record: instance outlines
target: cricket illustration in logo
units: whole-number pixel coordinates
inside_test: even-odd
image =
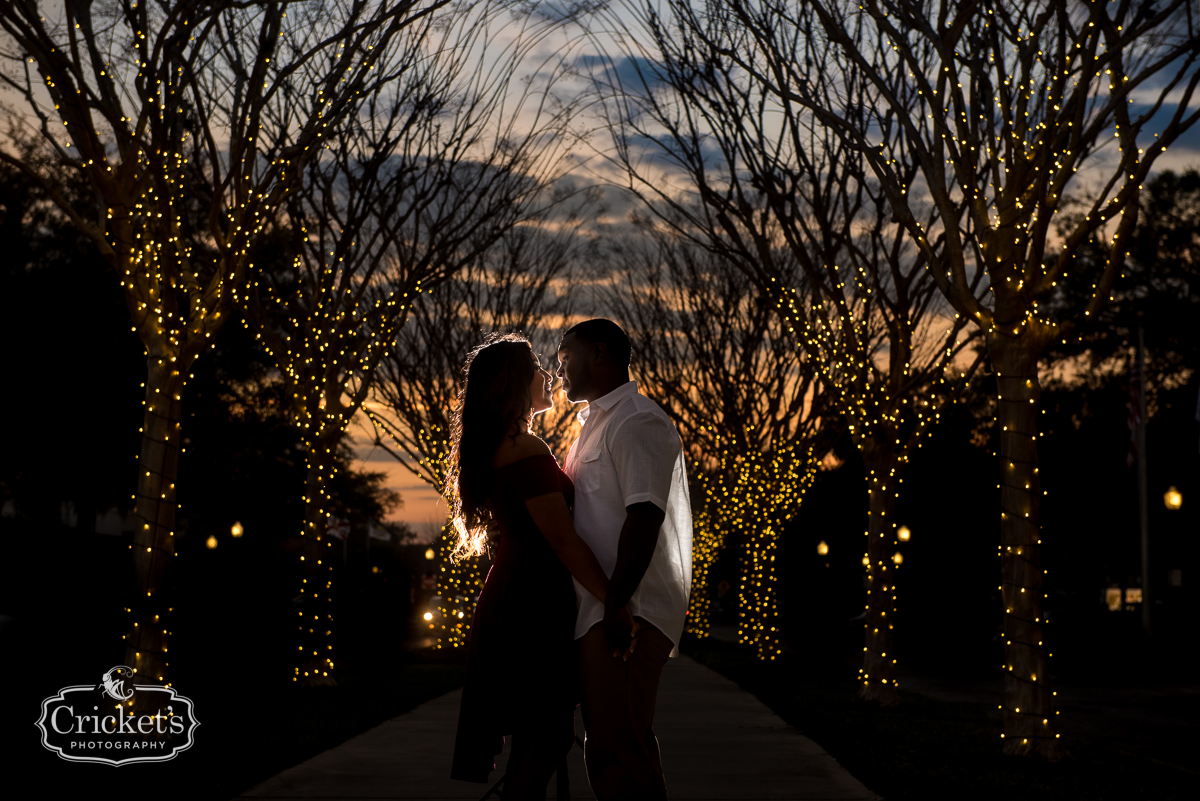
[[[135,672],[127,666],[116,666],[104,674],[101,682],[95,689],[103,688],[110,697],[123,701],[133,697],[134,691],[131,687],[126,693],[124,681],[132,678]]]

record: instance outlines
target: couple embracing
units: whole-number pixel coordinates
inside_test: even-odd
[[[570,403],[589,403],[579,415],[583,428],[561,467],[544,442],[529,432],[533,416],[552,408],[553,375],[541,366],[528,341],[516,335],[493,336],[471,353],[455,419],[448,480],[460,555],[478,555],[489,546],[494,560],[478,599],[468,645],[466,672],[453,758],[452,778],[486,783],[506,735],[512,738],[502,797],[545,799],[548,781],[574,744],[574,708],[581,705],[585,731],[584,758],[590,785],[598,799],[663,799],[667,798],[658,745],[652,727],[659,677],[668,657],[677,655],[690,590],[692,529],[682,446],[676,428],[658,405],[639,393],[628,373],[631,348],[627,335],[610,320],[594,319],[569,328],[559,343],[557,373]]]

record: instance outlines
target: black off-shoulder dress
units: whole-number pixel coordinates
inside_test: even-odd
[[[574,486],[552,455],[546,454],[521,459],[495,470],[491,502],[501,533],[495,549],[495,560],[487,576],[474,613],[467,648],[466,670],[453,757],[451,778],[474,782],[487,782],[489,772],[495,769],[494,756],[502,751],[504,736],[525,730],[540,730],[563,726],[562,717],[571,718],[578,699],[574,644],[576,601],[572,578],[532,519],[524,503],[528,499],[561,490],[570,508],[574,502]]]

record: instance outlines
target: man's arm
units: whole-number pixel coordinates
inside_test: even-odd
[[[620,534],[616,564],[605,600],[606,608],[618,609],[628,603],[648,568],[656,547],[665,512],[652,502],[647,501],[633,504],[627,508],[627,515]]]
[[[631,415],[620,427],[611,441],[610,450],[626,508],[626,517],[619,535],[617,557],[605,600],[604,629],[610,644],[618,653],[629,648],[634,620],[626,606],[642,581],[656,550],[660,529],[664,521],[674,467],[682,446],[676,429],[664,415],[647,411]]]
[[[605,599],[604,629],[608,640],[614,651],[626,652],[630,645],[630,620],[626,620],[625,608],[647,570],[656,548],[660,530],[666,513],[652,502],[646,501],[630,505],[619,537],[617,559]]]

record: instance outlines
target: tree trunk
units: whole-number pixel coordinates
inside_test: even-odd
[[[868,579],[863,666],[861,670],[859,697],[886,706],[898,705],[899,697],[896,689],[893,627],[895,603],[894,589],[895,575],[898,565],[894,564],[896,523],[895,510],[898,483],[895,435],[886,431],[874,437],[866,437],[858,443],[868,472],[869,512],[866,574]]]
[[[494,545],[481,556],[464,558],[456,563],[450,557],[457,540],[457,533],[453,526],[446,524],[435,546],[436,561],[429,566],[438,568],[436,591],[441,600],[436,611],[436,618],[428,625],[428,630],[433,633],[437,641],[436,648],[458,648],[468,645],[477,600],[483,588],[491,561],[494,557]]]
[[[1040,350],[1035,343],[993,332],[988,339],[989,355],[996,371],[1000,431],[1001,489],[1001,585],[1004,614],[1005,654],[1005,687],[1003,711],[1004,753],[1055,760],[1063,756],[1055,725],[1054,697],[1049,688],[1046,652],[1043,636],[1043,577],[1039,510],[1041,493],[1038,471],[1037,435],[1040,389],[1036,367]]]
[[[710,594],[712,589],[709,585],[709,572],[723,544],[723,539],[715,528],[711,519],[706,513],[698,513],[694,515],[693,540],[692,582],[685,624],[685,631],[699,638],[708,637],[711,621],[711,603]]]
[[[338,442],[325,438],[309,442],[305,500],[305,516],[301,539],[302,580],[299,631],[299,662],[295,670],[294,680],[304,686],[336,685],[331,637],[333,625],[331,599],[333,588],[333,563],[340,555],[340,542],[336,548],[328,533],[329,503],[328,491],[335,468],[333,452]]]
[[[187,367],[168,354],[155,354],[148,358],[142,445],[139,456],[135,515],[139,522],[132,545],[137,588],[129,607],[130,617],[124,638],[126,664],[135,669],[138,684],[170,684],[167,671],[170,600],[168,581],[175,551],[174,532],[176,517],[176,483],[180,451],[181,399]]]
[[[754,647],[760,660],[772,660],[781,653],[778,626],[776,579],[774,564],[777,536],[769,522],[753,527],[743,539],[742,569],[742,581],[740,592],[741,608],[739,612],[739,641]],[[748,521],[752,527],[755,521]]]

